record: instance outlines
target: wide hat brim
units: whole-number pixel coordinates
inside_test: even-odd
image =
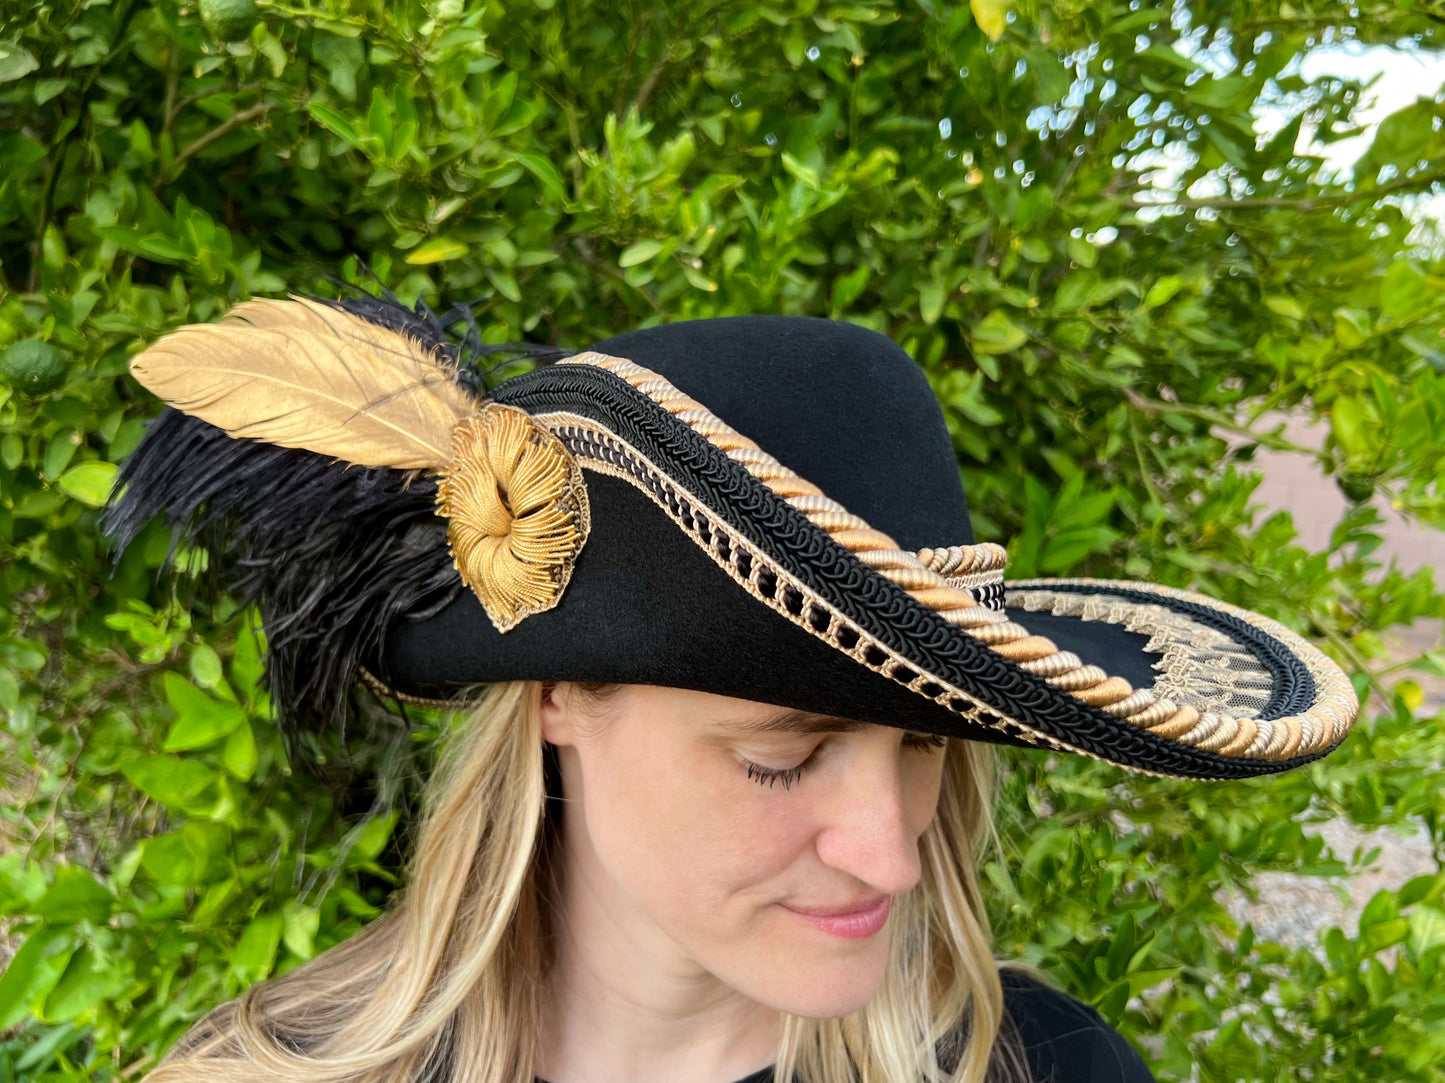
[[[101,527],[123,550],[153,516],[164,511],[181,537],[204,545],[223,588],[259,608],[268,635],[265,679],[286,732],[344,725],[358,681],[399,701],[450,706],[480,683],[514,679],[606,681],[687,688],[942,735],[1077,753],[1156,775],[1222,779],[1281,771],[1316,759],[1340,744],[1359,712],[1353,687],[1336,663],[1277,621],[1215,600],[1150,583],[1061,578],[1004,583],[1004,548],[974,541],[951,435],[921,368],[886,336],[842,321],[772,315],[693,320],[630,331],[576,355],[541,354],[542,366],[485,391],[435,317],[377,297],[353,301],[243,301],[218,322],[180,328],[131,359],[132,374],[171,405],[123,464]]]
[[[1334,662],[1277,621],[1206,597],[1149,583],[1053,578],[1003,584],[999,547],[949,544],[910,551],[860,519],[657,372],[614,354],[590,351],[501,385],[494,399],[525,411],[560,440],[586,474],[592,525],[565,592],[549,610],[501,633],[467,592],[422,622],[397,622],[374,674],[391,689],[438,699],[467,682],[514,677],[614,681],[690,688],[942,735],[1074,752],[1161,776],[1225,779],[1280,771],[1317,759],[1341,742],[1359,710],[1352,685]]]

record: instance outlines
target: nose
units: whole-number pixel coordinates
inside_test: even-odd
[[[909,826],[902,774],[896,753],[871,757],[867,766],[860,761],[852,765],[850,785],[844,788],[816,838],[816,849],[823,863],[853,875],[881,893],[895,894],[908,890],[918,882],[921,872],[916,840]]]

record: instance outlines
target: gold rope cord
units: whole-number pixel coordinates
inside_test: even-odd
[[[587,350],[557,364],[587,364],[610,371],[711,442],[852,553],[944,619],[998,653],[1078,699],[1127,722],[1179,742],[1237,756],[1262,745],[1268,758],[1282,759],[1323,749],[1344,736],[1358,711],[1350,685],[1336,665],[1301,638],[1273,622],[1267,622],[1291,636],[1286,642],[1325,687],[1310,710],[1267,726],[1210,711],[1207,715],[1148,689],[1135,690],[1128,681],[1111,675],[1010,620],[1007,614],[978,603],[971,591],[935,569],[946,568],[960,577],[991,572],[999,555],[984,546],[955,546],[913,554],[830,498],[656,373],[625,359]],[[1224,604],[1193,594],[1192,600],[1224,610]],[[1263,628],[1265,619],[1241,610],[1239,615]],[[1238,747],[1247,735],[1247,749]]]
[[[454,563],[465,583],[474,591],[497,630],[504,633],[528,616],[555,607],[569,580],[577,556],[590,529],[590,513],[581,470],[559,440],[519,408],[489,402],[482,411],[458,422],[452,431],[451,460],[439,481],[436,499],[439,514],[448,519],[448,536]]]
[[[950,585],[970,591],[976,598],[986,588],[996,588],[1001,595],[1007,556],[1005,548],[995,543],[978,544],[922,549],[917,552],[918,560],[930,570],[944,577]]]

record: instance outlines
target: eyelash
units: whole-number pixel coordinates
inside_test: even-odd
[[[747,778],[770,788],[780,782],[786,791],[798,780],[813,758],[811,754],[804,762],[791,768],[783,769],[770,768],[745,760]],[[905,746],[932,752],[942,748],[946,745],[946,738],[939,735],[906,736],[903,742]]]

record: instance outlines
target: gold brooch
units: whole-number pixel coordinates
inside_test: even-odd
[[[448,538],[454,565],[481,602],[492,624],[503,633],[530,615],[552,608],[560,599],[590,529],[590,510],[581,469],[559,439],[518,408],[490,402],[481,411],[458,421],[451,432],[451,459],[438,483],[437,502],[439,513],[448,519]]]

